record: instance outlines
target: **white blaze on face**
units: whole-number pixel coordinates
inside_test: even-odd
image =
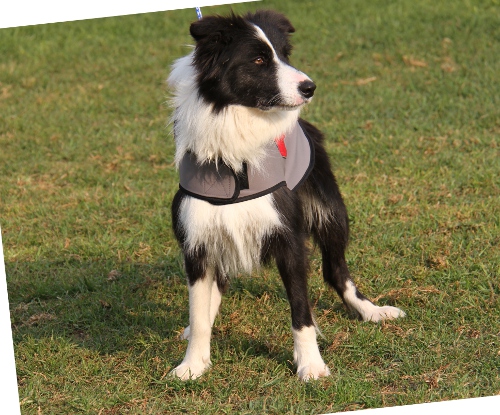
[[[260,27],[254,25],[257,33],[257,37],[266,43],[270,48],[273,54],[273,60],[277,66],[277,81],[280,92],[282,105],[294,107],[302,105],[310,102],[311,98],[307,98],[302,95],[299,90],[299,84],[305,81],[312,81],[307,75],[284,62],[279,58],[273,46],[265,34]]]

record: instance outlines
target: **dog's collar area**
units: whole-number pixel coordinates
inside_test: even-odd
[[[258,169],[244,162],[242,171],[237,173],[223,162],[206,161],[200,163],[194,154],[189,152],[185,154],[179,165],[180,182],[179,187],[185,193],[196,198],[204,200],[216,205],[221,205],[241,202],[263,196],[272,192],[281,187],[286,186],[293,191],[307,178],[314,165],[314,147],[311,140],[305,133],[298,122],[290,132],[275,139],[276,146],[271,146],[270,150],[260,165]]]

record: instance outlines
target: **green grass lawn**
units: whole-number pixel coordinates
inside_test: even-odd
[[[181,361],[187,345],[177,337],[188,321],[187,291],[180,254],[170,227],[170,202],[177,188],[173,139],[169,130],[166,81],[171,61],[189,52],[189,23],[196,19],[195,9],[0,30],[0,223],[2,228],[22,414],[160,414],[173,413],[310,414],[494,395],[500,390],[500,1],[271,1],[233,5],[236,12],[269,6],[287,14],[295,26],[293,64],[312,77],[319,86],[314,100],[302,115],[326,132],[327,147],[349,210],[352,236],[347,259],[361,291],[380,304],[394,304],[406,311],[407,318],[378,325],[351,320],[337,297],[322,284],[320,254],[313,251],[309,293],[323,337],[320,341],[323,357],[333,371],[329,378],[307,383],[298,382],[294,369],[288,301],[275,268],[233,280],[213,329],[212,369],[199,380],[185,383],[167,378],[168,372]],[[203,14],[230,12],[230,5],[203,9]]]

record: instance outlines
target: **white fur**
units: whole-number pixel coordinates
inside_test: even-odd
[[[267,146],[273,142],[275,138],[290,130],[298,119],[300,107],[287,111],[267,111],[236,105],[230,105],[217,114],[213,113],[212,106],[204,101],[199,95],[197,90],[195,70],[192,63],[193,52],[175,62],[171,73],[168,79],[168,83],[174,91],[172,105],[175,109],[172,119],[175,123],[175,132],[176,148],[175,161],[178,166],[186,151],[192,151],[199,160],[216,161],[220,158],[237,172],[241,170],[244,161],[257,167],[265,155]]]
[[[316,330],[315,326],[310,326],[308,327],[304,327],[299,330],[292,329],[294,344],[294,352],[293,350],[294,361],[297,366],[297,373],[300,380],[309,381],[307,380],[317,379],[321,377],[325,377],[330,375],[330,370],[323,360],[320,354],[316,339]]]
[[[282,225],[279,214],[275,208],[273,196],[269,194],[262,197],[235,204],[217,206],[193,197],[186,197],[182,202],[180,208],[180,220],[186,236],[185,249],[194,250],[201,245],[205,246],[210,266],[217,266],[220,270],[228,275],[234,275],[239,271],[250,272],[259,265],[263,239]]]
[[[347,288],[344,294],[344,298],[348,306],[349,307],[354,309],[360,314],[363,321],[369,321],[376,322],[403,317],[406,315],[403,311],[398,308],[390,306],[382,306],[384,307],[377,306],[369,301],[361,299],[356,296],[356,287],[353,282],[349,281],[347,284]]]

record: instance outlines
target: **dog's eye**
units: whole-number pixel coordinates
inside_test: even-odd
[[[258,57],[252,62],[255,63],[257,65],[261,65],[265,64],[265,61],[263,57]]]

